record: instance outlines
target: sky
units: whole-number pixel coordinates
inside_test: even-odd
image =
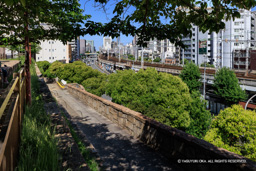
[[[106,11],[105,11],[101,8],[95,4],[94,0],[80,0],[81,8],[82,9],[84,10],[84,14],[87,14],[91,15],[90,21],[91,20],[97,22],[105,23],[110,21],[113,16],[112,12],[115,6],[115,0],[110,0],[106,7]],[[97,51],[99,50],[99,47],[103,45],[103,36],[94,36],[86,35],[79,38],[89,40],[94,40],[94,44]],[[121,34],[120,38],[122,43],[125,45],[132,42],[133,38],[132,36],[126,36]],[[256,11],[256,7],[255,7],[251,9],[253,10],[251,11]]]
[[[97,22],[105,23],[109,22],[114,15],[113,16],[112,12],[115,6],[114,0],[111,0],[107,7],[106,8],[106,12],[98,7],[97,8],[93,0],[80,0],[81,8],[82,9],[84,10],[84,14],[90,14],[91,16],[90,20]],[[93,40],[94,40],[94,45],[97,51],[99,50],[99,47],[103,45],[103,36],[96,36],[84,35],[86,36],[81,36],[80,39]],[[125,45],[132,42],[133,38],[134,37],[130,36],[126,37],[126,36],[121,34],[120,39],[121,43],[122,43]],[[115,38],[114,40],[116,40]]]

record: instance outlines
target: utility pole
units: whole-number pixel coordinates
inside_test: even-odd
[[[248,30],[247,32],[247,41],[246,54],[246,71],[245,75],[248,76],[248,65],[249,61],[248,63],[249,53],[249,41]]]
[[[203,95],[205,100],[206,98],[206,92],[205,94],[206,90],[206,64],[205,59],[206,55],[204,55],[204,82]]]
[[[120,54],[120,42],[118,46],[119,46],[119,63],[121,61]]]
[[[184,67],[184,49],[182,49],[182,67]]]
[[[143,50],[144,50],[142,46],[142,50],[141,61],[141,67],[143,70],[144,63]]]

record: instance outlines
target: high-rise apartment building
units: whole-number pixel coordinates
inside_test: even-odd
[[[239,10],[240,14],[240,18],[236,18],[233,22],[233,19],[224,22],[226,27],[218,33],[212,32],[206,31],[208,32],[203,33],[199,30],[198,26],[192,26],[192,34],[191,38],[189,37],[184,37],[182,40],[187,47],[186,49],[181,49],[180,53],[181,59],[184,54],[184,58],[193,61],[195,64],[200,65],[205,61],[216,66],[234,68],[233,51],[238,50],[245,50],[252,47],[255,43],[251,42],[251,40],[255,40],[255,33],[254,35],[255,27],[255,14],[249,10]]]
[[[103,37],[103,49],[108,50],[112,49],[111,48],[111,46],[112,38],[110,37]]]

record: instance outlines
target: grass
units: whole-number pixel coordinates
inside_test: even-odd
[[[51,123],[50,117],[45,113],[44,107],[44,103],[41,96],[39,92],[39,85],[35,70],[34,61],[31,67],[31,78],[32,106],[26,107],[23,121],[22,130],[21,141],[19,155],[19,161],[16,170],[24,171],[27,170],[59,170],[59,160],[58,162],[59,157],[56,138],[55,140],[54,135],[54,131],[51,127],[50,123]]]
[[[79,148],[79,150],[85,160],[86,164],[87,164],[91,171],[98,171],[99,169],[98,163],[96,162],[95,158],[91,156],[89,151],[79,137],[76,133],[74,129],[71,125],[66,116],[63,113],[63,116],[68,124],[69,128],[70,128],[71,134],[77,144]]]

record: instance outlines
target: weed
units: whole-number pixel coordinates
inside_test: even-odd
[[[40,94],[39,93],[39,86],[38,79],[36,75],[34,63],[32,63],[31,68],[31,78],[32,106],[26,107],[23,121],[22,130],[19,159],[17,170],[59,170],[59,163],[58,161],[59,157],[56,139],[54,137],[55,131],[51,127],[50,123],[51,123],[50,117],[46,113],[44,109],[44,103]]]
[[[89,168],[90,168],[90,170],[94,171],[98,171],[99,169],[98,163],[96,162],[95,158],[91,156],[89,151],[86,147],[82,141],[78,136],[74,129],[67,118],[63,113],[62,115],[65,119],[66,123],[67,122],[70,129],[71,134],[77,144],[79,148],[80,152],[84,158],[86,163],[87,163]]]

